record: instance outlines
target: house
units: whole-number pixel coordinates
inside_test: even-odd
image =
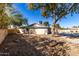
[[[79,33],[79,28],[69,28],[67,29],[59,30],[60,33]]]
[[[35,23],[31,25],[32,27],[29,31],[30,34],[40,34],[47,35],[48,33],[48,26],[42,25],[44,24]]]
[[[11,25],[7,28],[12,29],[13,29],[17,28],[21,34],[25,34],[23,33],[30,34],[40,34],[47,35],[49,32],[49,28],[48,30],[49,27],[44,25],[44,24],[43,24],[36,23],[32,24],[28,26],[22,26],[18,27],[20,26],[16,27],[12,25]],[[29,30],[26,29],[26,27],[30,27]],[[21,27],[25,27],[25,28],[21,28]]]
[[[16,32],[18,29],[19,33],[24,34],[22,33],[27,33],[27,31],[24,27],[24,29],[20,28],[28,25],[24,25],[24,24],[20,26],[10,25],[9,24],[8,29],[11,33],[13,31],[14,33],[14,29]],[[16,31],[16,29],[17,29],[17,30]]]

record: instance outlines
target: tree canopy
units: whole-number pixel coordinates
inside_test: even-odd
[[[8,28],[6,27],[8,26],[10,22],[9,19],[10,19],[6,13],[5,11],[6,9],[5,8],[6,4],[2,3],[0,5],[0,29]]]
[[[44,24],[45,26],[49,26],[50,25],[48,21],[45,21]]]
[[[27,19],[24,18],[20,12],[15,9],[12,5],[12,4],[5,3],[1,3],[0,6],[0,28],[8,28],[9,25],[15,25],[19,26],[23,24],[28,23]]]
[[[39,10],[41,11],[41,15],[47,18],[50,17],[52,17],[53,21],[53,30],[55,34],[55,32],[56,26],[55,26],[58,21],[64,17],[69,14],[73,15],[74,13],[78,14],[79,12],[79,4],[75,3],[34,3],[36,4],[30,3],[32,4],[28,4],[29,9],[34,10],[40,9]]]
[[[42,12],[42,16],[47,17],[54,17],[55,14],[56,18],[56,22],[60,19],[68,14],[70,14],[71,12],[71,14],[75,13],[79,13],[79,4],[75,3],[34,3],[36,4],[30,3],[32,4],[28,4],[29,9],[37,10],[38,9]]]

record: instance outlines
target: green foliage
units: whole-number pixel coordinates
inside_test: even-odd
[[[34,10],[35,8],[37,10],[38,8],[41,12],[42,16],[47,17],[45,18],[52,17],[53,19],[53,32],[55,33],[56,30],[55,30],[57,26],[56,25],[57,22],[64,17],[69,14],[72,14],[77,13],[78,15],[79,11],[79,4],[75,3],[42,3],[38,4],[32,4],[32,8],[30,8]]]
[[[11,20],[10,18],[11,22],[10,24],[18,26],[22,26],[21,25],[26,23],[27,24],[28,23],[27,19],[24,18],[23,15],[12,6],[7,6],[9,7],[8,10],[10,12],[10,16]]]
[[[5,12],[5,5],[7,4],[1,3],[0,6],[0,29],[4,29],[7,28],[10,23],[9,19],[10,19],[6,13]]]
[[[49,22],[47,21],[45,22],[44,23],[45,26],[49,26]]]
[[[19,27],[23,29],[29,29],[27,30],[31,29],[34,29],[34,27],[30,26],[21,26],[23,27]]]
[[[22,16],[23,15],[19,13],[21,12],[16,11],[16,10],[12,5],[12,4],[5,3],[1,3],[0,6],[0,28],[8,28],[8,27],[10,24],[19,26],[23,24],[28,23],[27,19],[25,20],[26,19]]]
[[[73,28],[79,28],[79,26],[73,26]]]
[[[29,8],[28,6],[29,9],[33,9],[33,4],[32,3],[28,4]]]
[[[20,13],[16,13],[13,17],[14,17],[13,24],[19,26],[21,26],[23,24],[24,20],[21,14]]]
[[[53,17],[53,19],[55,14],[56,18],[56,22],[60,19],[67,15],[68,14],[79,13],[79,4],[73,3],[41,3],[39,4],[29,4],[32,10],[33,9],[37,9],[35,10],[39,9],[42,13],[42,16],[47,17]],[[29,7],[29,6],[28,5],[28,7]]]
[[[59,29],[61,29],[61,26],[58,24],[56,24],[56,27]]]
[[[39,24],[43,24],[43,22],[41,21],[39,21]]]

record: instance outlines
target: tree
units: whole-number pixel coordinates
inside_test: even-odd
[[[13,4],[8,5],[8,3],[6,7],[6,12],[7,14],[10,18],[9,22],[10,20],[10,25],[18,25],[19,26],[20,25],[22,20],[21,19],[22,15],[17,11],[16,10],[12,5]]]
[[[73,3],[44,3],[42,4],[31,4],[27,5],[29,6],[29,9],[37,10],[38,9],[42,12],[42,16],[47,17],[45,18],[52,17],[53,21],[53,26],[52,24],[53,28],[52,26],[53,32],[54,35],[56,32],[55,33],[56,29],[56,23],[61,19],[67,15],[70,14],[79,13],[79,4]]]
[[[78,26],[73,26],[73,28],[78,28]]]
[[[28,20],[22,16],[22,14],[13,7],[12,4],[8,4],[6,8],[6,12],[7,14],[10,18],[9,22],[10,20],[10,25],[19,26],[21,26],[23,24],[28,23]]]
[[[15,17],[14,17],[16,13],[14,8],[13,8],[12,4],[2,3],[4,4],[0,4],[0,28],[8,28],[8,26],[16,22],[17,24],[21,22],[21,19],[19,17],[21,16],[18,17],[19,18],[15,20]],[[17,17],[17,15],[15,16]]]
[[[20,26],[23,24],[24,20],[21,14],[20,13],[16,13],[13,17],[14,17],[13,25]]]
[[[6,9],[5,8],[6,4],[2,3],[0,5],[0,29],[6,29],[10,22],[9,19],[10,19],[6,13],[5,12]]]
[[[49,22],[47,21],[45,21],[44,24],[45,26],[49,26]]]
[[[29,25],[28,20],[29,19],[24,18],[24,20],[23,24]]]
[[[41,21],[39,21],[39,24],[43,24],[43,22]]]
[[[0,27],[1,29],[5,28],[9,28],[7,27],[11,25],[15,25],[19,26],[28,21],[26,20],[25,19],[20,12],[15,9],[12,5],[12,4],[5,3],[1,3],[0,6]]]
[[[58,24],[56,24],[56,27],[59,29],[61,29],[61,26]]]

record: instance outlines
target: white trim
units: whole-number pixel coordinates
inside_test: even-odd
[[[0,3],[79,3],[79,0],[0,0]]]

